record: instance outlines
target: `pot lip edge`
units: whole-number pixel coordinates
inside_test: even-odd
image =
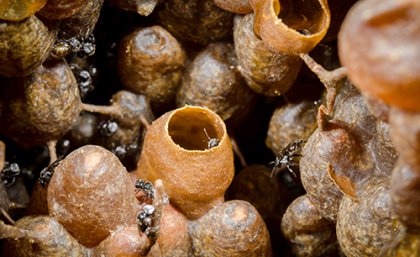
[[[164,137],[168,139],[168,142],[172,145],[178,150],[186,153],[201,154],[210,153],[215,151],[220,148],[220,147],[225,141],[229,141],[229,137],[227,132],[226,125],[218,114],[211,110],[210,108],[201,106],[186,105],[182,107],[175,109],[168,113],[167,119],[164,125]],[[174,142],[172,138],[169,134],[169,124],[171,119],[177,112],[186,110],[187,109],[194,109],[203,111],[210,116],[214,120],[216,124],[215,126],[220,126],[223,134],[217,146],[211,148],[207,148],[203,150],[192,150],[186,149],[182,147],[178,144]]]

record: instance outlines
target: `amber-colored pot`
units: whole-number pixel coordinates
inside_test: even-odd
[[[385,103],[407,111],[420,112],[418,101],[420,97],[420,66],[418,61],[420,57],[420,2],[411,0],[398,1],[392,0],[366,0],[357,2],[348,12],[339,33],[338,44],[338,50],[341,63],[347,68],[350,80],[365,94],[378,98]]]
[[[325,35],[329,27],[331,18],[327,0],[296,0],[292,1],[278,0],[260,0],[251,2],[255,13],[254,30],[257,35],[263,40],[272,52],[293,55],[297,55],[303,53],[307,53],[313,49],[322,39]]]
[[[234,174],[234,164],[232,148],[224,122],[217,114],[206,108],[189,106],[185,106],[162,115],[159,119],[155,120],[146,133],[144,144],[138,165],[137,172],[138,177],[150,181],[161,179],[164,183],[171,202],[175,205],[190,219],[197,219],[219,203],[223,201],[224,193],[231,182]]]

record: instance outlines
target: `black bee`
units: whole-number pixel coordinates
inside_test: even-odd
[[[62,159],[57,159],[57,160],[52,163],[52,164],[45,168],[40,172],[40,176],[38,180],[40,183],[42,187],[46,187],[48,184],[53,174],[55,169],[59,164],[61,160]]]
[[[82,40],[77,37],[71,37],[73,38],[66,39],[65,43],[66,42],[71,48],[72,53],[73,52],[77,52],[82,48],[83,44],[83,40]]]
[[[74,37],[64,40],[58,40],[53,47],[52,56],[58,59],[63,58],[72,52],[77,54],[81,59],[87,56],[91,56],[95,53],[96,49],[95,39],[92,33],[88,38],[84,39],[82,38]]]
[[[216,138],[210,138],[210,137],[207,132],[205,128],[204,127],[204,131],[208,139],[207,146],[208,149],[210,149],[219,145],[219,140]]]
[[[19,165],[17,163],[13,163],[5,162],[3,170],[1,170],[1,179],[5,185],[5,186],[9,186],[13,184],[15,181],[17,176],[21,173]]]
[[[102,136],[107,137],[111,136],[116,133],[119,128],[119,126],[117,122],[110,120],[106,120],[108,121],[101,122],[99,125],[99,134]]]
[[[311,33],[312,32],[306,29],[301,29],[303,30],[297,30],[297,32],[303,35],[310,35]]]
[[[277,155],[276,159],[272,162],[270,162],[270,165],[274,165],[272,170],[271,177],[277,169],[278,170],[279,170],[285,166],[296,178],[297,176],[295,173],[292,168],[299,165],[298,161],[299,161],[301,156],[302,145],[307,141],[301,140],[295,140],[290,143]]]
[[[81,40],[80,40],[81,45],[77,50],[77,55],[81,58],[83,58],[87,56],[92,56],[96,51],[95,37],[92,33],[87,39]]]
[[[148,232],[153,232],[148,230],[153,230],[152,223],[152,216],[155,212],[155,207],[152,205],[147,204],[143,206],[142,211],[140,211],[137,217],[137,223],[140,230],[144,233],[149,234]]]
[[[146,181],[142,180],[137,180],[135,184],[135,186],[136,190],[140,191],[140,190],[144,191],[147,197],[153,199],[154,197],[154,191],[155,193],[154,187],[151,182]]]

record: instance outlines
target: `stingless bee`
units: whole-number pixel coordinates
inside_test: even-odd
[[[38,179],[42,187],[46,187],[48,184],[55,170],[55,169],[59,164],[61,160],[62,159],[58,159],[55,161],[47,167],[42,170]]]
[[[137,180],[135,184],[136,191],[143,191],[146,196],[147,197],[151,199],[155,198],[154,197],[155,190],[153,184],[150,182],[142,180]]]
[[[299,161],[301,156],[301,152],[303,145],[306,141],[304,140],[295,140],[291,142],[283,149],[283,150],[279,152],[274,161],[270,162],[270,165],[273,165],[273,170],[272,168],[271,177],[275,173],[273,172],[278,171],[284,167],[286,167],[290,173],[291,172],[297,178],[297,174],[293,171],[292,167],[295,167],[299,165]]]
[[[207,146],[208,149],[210,149],[219,145],[219,140],[216,138],[210,138],[210,137],[207,132],[206,128],[204,128],[204,131],[208,139]]]

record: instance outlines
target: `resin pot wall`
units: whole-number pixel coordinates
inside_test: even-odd
[[[190,219],[196,219],[202,216],[210,209],[223,201],[224,193],[233,179],[234,171],[233,152],[224,122],[217,114],[206,108],[186,106],[167,113],[155,120],[146,133],[143,149],[138,163],[137,174],[139,178],[151,181],[162,178],[171,202],[175,205]]]

